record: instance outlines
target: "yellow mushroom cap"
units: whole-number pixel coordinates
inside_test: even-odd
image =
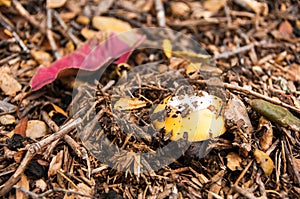
[[[206,92],[202,92],[202,96],[190,96],[186,95],[180,96],[176,96],[168,99],[167,103],[163,104],[170,109],[166,117],[164,124],[160,121],[161,122],[153,121],[154,125],[157,129],[164,128],[166,133],[167,134],[171,133],[170,140],[177,140],[184,137],[186,133],[187,139],[192,142],[201,141],[211,138],[218,137],[226,131],[221,109],[222,109],[222,100],[216,96],[210,95]],[[162,104],[153,111],[157,112],[162,110]]]

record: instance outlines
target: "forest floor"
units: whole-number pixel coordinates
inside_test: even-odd
[[[170,1],[162,0],[28,0],[0,0],[0,173],[0,195],[4,198],[247,198],[300,198],[300,5],[300,1],[212,0],[195,1],[191,0]]]

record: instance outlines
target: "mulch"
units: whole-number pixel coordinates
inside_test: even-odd
[[[46,2],[36,0],[24,1],[10,0],[8,4],[0,6],[0,111],[0,195],[5,198],[181,198],[300,198],[300,50],[300,1],[209,0],[201,1],[186,0],[178,1],[152,0],[148,1],[106,0],[72,0],[51,6],[51,0]],[[32,92],[30,81],[40,65],[48,65],[73,51],[91,38],[111,29],[115,30],[123,28],[144,28],[144,34],[149,34],[147,27],[163,27],[150,34],[170,40],[174,53],[167,44],[157,49],[146,48],[134,50],[126,64],[119,65],[112,63],[103,73],[99,80],[84,84],[76,77],[77,71],[73,69],[52,83]],[[198,142],[188,142],[185,136],[178,140],[171,140],[164,130],[156,130],[150,122],[161,115],[154,114],[152,104],[159,104],[170,95],[195,93],[199,95],[203,90],[222,99],[224,103],[222,110],[225,120],[226,132],[220,136]],[[43,121],[48,133],[35,138],[26,135],[31,120]],[[120,20],[120,24],[112,23],[104,30],[100,30],[93,20],[94,16],[105,16]],[[130,101],[123,110],[114,110],[114,105],[127,96],[137,99],[134,103]],[[186,53],[194,47],[187,41],[189,37],[199,44],[205,53]],[[200,63],[201,67],[193,68],[192,72],[186,72],[190,63]],[[173,148],[162,150],[171,144]],[[86,72],[80,71],[85,79]],[[12,88],[8,86],[21,84]],[[172,57],[167,51],[173,52]],[[184,88],[178,89],[179,84]],[[141,155],[151,151],[148,155]]]

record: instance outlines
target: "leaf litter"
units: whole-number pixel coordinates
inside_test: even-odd
[[[11,72],[7,72],[11,81],[1,72],[7,86],[2,88],[0,105],[1,115],[10,114],[17,120],[1,127],[1,152],[0,183],[5,186],[0,187],[0,194],[9,197],[17,196],[13,189],[18,189],[18,196],[45,197],[53,198],[62,197],[86,197],[161,198],[166,197],[181,198],[186,197],[213,198],[243,197],[298,198],[300,193],[299,182],[299,80],[299,6],[293,1],[264,2],[252,0],[218,1],[132,1],[108,1],[107,5],[84,1],[54,1],[48,0],[48,8],[39,1],[1,1],[0,28],[0,64],[2,68],[8,67]],[[62,69],[81,67],[88,53],[82,49],[87,48],[89,52],[100,43],[86,40],[104,32],[101,28],[92,27],[93,13],[101,13],[101,17],[109,17],[118,22],[116,29],[139,27],[150,27],[165,24],[166,26],[192,36],[208,51],[218,67],[214,73],[220,75],[226,89],[226,107],[225,116],[226,133],[207,142],[192,144],[193,150],[181,155],[177,160],[157,171],[142,174],[141,169],[145,160],[130,154],[126,157],[116,156],[111,159],[125,159],[123,167],[133,167],[134,173],[117,171],[98,161],[92,154],[83,152],[84,147],[73,131],[61,140],[57,136],[55,145],[48,143],[48,136],[52,139],[55,131],[59,131],[59,126],[53,127],[50,111],[45,113],[50,117],[41,117],[41,111],[45,111],[44,104],[54,103],[61,108],[60,112],[71,116],[80,113],[72,113],[69,105],[71,101],[70,87],[63,87],[61,82],[55,80]],[[139,129],[140,136],[132,135],[128,136],[120,129],[115,129],[111,121],[110,97],[114,81],[126,74],[126,70],[119,71],[114,64],[99,83],[96,108],[100,110],[96,121],[105,126],[104,132],[93,132],[99,137],[105,132],[121,148],[133,151],[150,151],[161,145],[169,143],[162,131],[149,136],[143,129]],[[188,78],[196,92],[205,89],[203,75],[208,70],[203,57],[186,52],[175,52],[169,42],[165,42],[164,51],[133,51],[139,43],[123,45],[132,52],[124,56],[119,62],[128,62],[132,67],[159,60],[162,69],[170,67],[180,71]],[[133,93],[142,106],[134,104],[123,110],[125,116],[145,127],[149,124],[150,103],[162,101],[171,93],[162,87],[155,85],[142,85],[143,93]],[[25,132],[24,127],[22,135],[11,133],[22,120],[20,116],[25,114],[29,120],[45,120],[49,128],[46,135],[36,140],[23,137]],[[57,49],[66,57],[51,63],[60,65],[52,72],[39,76],[38,68],[40,64],[45,65],[54,60]],[[49,177],[47,171],[52,159],[63,152],[63,157],[58,158],[61,163]],[[86,61],[86,69],[98,70],[107,60],[103,60],[98,63]],[[205,148],[213,149],[201,159],[195,151]],[[49,154],[50,159],[42,157],[48,145],[52,147]],[[73,50],[66,44],[71,42],[77,50],[67,56],[65,53]],[[38,142],[44,148],[31,153],[35,149],[32,144]],[[36,96],[30,90],[29,83],[32,78],[31,85],[34,91],[45,93]],[[68,121],[63,114],[58,114],[60,118],[54,121]],[[121,53],[110,52],[111,57],[118,58]],[[99,56],[96,49],[88,59]],[[53,23],[46,32],[46,21]],[[192,68],[188,62],[201,63]],[[76,20],[75,16],[85,16],[84,20]],[[157,2],[163,3],[160,9],[156,9]],[[83,107],[82,112],[88,116],[88,111]],[[184,144],[184,138],[175,143]],[[73,63],[68,62],[68,56],[72,57]],[[214,2],[220,2],[217,7],[212,6]],[[25,175],[31,183],[26,183]],[[34,74],[39,77],[34,81]],[[80,44],[86,42],[80,49]]]

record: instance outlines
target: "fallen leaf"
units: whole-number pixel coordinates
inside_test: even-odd
[[[56,172],[60,169],[61,169],[63,157],[63,150],[59,151],[61,152],[57,152],[59,153],[53,157],[50,163],[48,173],[48,177],[50,177],[58,173]]]
[[[1,115],[0,118],[0,123],[3,125],[10,125],[15,123],[16,121],[14,116],[9,114],[4,114],[6,115]]]
[[[49,66],[51,64],[52,60],[52,58],[49,53],[46,52],[42,50],[38,50],[32,49],[30,52],[31,56],[40,64],[45,66]]]
[[[21,187],[28,191],[29,191],[29,182],[26,175],[22,174],[21,177],[21,178],[16,184],[16,185]],[[17,189],[16,190],[16,195],[15,197],[19,199],[27,199],[28,197],[28,195],[22,191],[21,191]]]
[[[21,91],[22,87],[20,83],[10,75],[6,73],[1,73],[0,76],[0,87],[5,94],[6,95],[11,96],[15,96],[17,92]]]
[[[266,176],[270,176],[270,175],[272,172],[274,168],[275,167],[273,162],[271,158],[270,159],[269,155],[262,151],[258,149],[255,149],[254,154],[256,160],[260,165],[266,175]]]
[[[238,170],[242,170],[241,165],[240,165],[242,161],[241,157],[237,154],[233,152],[231,152],[226,156],[227,160],[227,167],[231,170],[233,171]]]
[[[22,151],[17,151],[14,155],[13,157],[16,163],[21,163],[21,162],[23,159],[25,151],[24,151],[20,150]]]
[[[188,16],[189,12],[190,14],[191,8],[184,2],[172,2],[174,1],[170,2],[170,9],[173,15],[178,16],[184,17]]]
[[[47,128],[46,124],[42,121],[38,120],[29,120],[27,124],[26,135],[26,136],[34,139],[42,137],[47,134]]]
[[[58,106],[52,103],[51,104],[55,111],[63,115],[68,118],[68,114],[61,108]]]
[[[46,3],[46,7],[49,8],[59,8],[63,6],[64,6],[64,4],[68,1],[66,0],[47,0]]]
[[[215,12],[216,12],[222,8],[222,6],[223,8],[227,0],[206,0],[203,5],[205,6],[203,7],[210,11]]]
[[[80,32],[83,37],[87,39],[91,39],[95,37],[98,33],[98,31],[92,30],[85,27],[81,29]]]
[[[262,116],[259,120],[259,129],[263,129],[261,128],[264,127],[266,128],[263,134],[260,138],[259,142],[262,149],[264,151],[268,150],[272,144],[273,136],[273,130],[271,122],[267,120],[263,117]]]
[[[76,18],[76,22],[80,24],[87,25],[90,23],[90,19],[86,16],[82,15],[80,15]]]
[[[225,105],[224,117],[226,121],[227,125],[231,126],[235,125],[237,128],[241,128],[246,132],[244,133],[250,134],[253,130],[253,128],[247,112],[246,106],[244,104],[238,97],[232,94],[231,93],[231,97],[228,102],[226,106]]]
[[[291,36],[293,33],[293,29],[292,25],[287,21],[285,21],[281,23],[279,27],[278,31],[281,33],[282,37],[287,38],[291,37]]]
[[[47,187],[47,183],[42,179],[39,179],[35,181],[35,186],[41,190],[41,191],[45,191]]]
[[[117,64],[123,62],[127,60],[131,53],[138,45],[144,41],[145,37],[140,35],[130,33],[126,35],[117,35],[113,32],[109,34],[107,39],[100,43],[96,38],[91,39],[77,50],[70,54],[65,56],[61,59],[53,63],[48,67],[44,67],[39,68],[39,69],[31,80],[30,84],[33,90],[35,91],[52,82],[57,78],[60,72],[66,69],[73,68],[81,69],[83,70],[94,71],[98,69],[102,66],[108,61],[113,58],[118,59],[116,62]]]
[[[169,58],[170,58],[172,54],[172,45],[170,40],[166,39],[163,40],[163,45],[162,45],[164,53],[168,59]]]
[[[11,5],[11,0],[0,0],[0,6],[4,5],[5,6],[10,7]]]
[[[289,127],[294,130],[296,131],[300,131],[300,119],[293,115],[288,109],[278,105],[276,105],[261,99],[254,99],[250,101],[250,104],[256,111],[269,120],[278,124],[285,127]]]
[[[0,104],[0,110],[4,113],[8,113],[16,111],[17,107],[14,105],[5,101],[2,101],[1,99]]]
[[[121,98],[114,104],[114,108],[120,110],[132,110],[141,108],[146,106],[147,104],[147,102],[142,100],[140,100],[137,98],[123,97],[125,98]]]
[[[266,2],[259,2],[255,0],[233,0],[233,2],[234,2],[242,7],[246,8],[246,9],[254,11],[257,14],[263,14],[261,15],[266,16],[268,13],[268,6]]]
[[[19,123],[17,125],[14,130],[13,129],[14,134],[18,134],[22,136],[23,137],[27,136],[26,135],[26,132],[28,121],[27,117],[22,117],[24,118],[20,119]]]
[[[132,29],[129,23],[123,21],[112,17],[94,16],[96,17],[93,17],[92,22],[93,27],[99,30],[113,31],[116,32],[124,32],[129,31]]]

